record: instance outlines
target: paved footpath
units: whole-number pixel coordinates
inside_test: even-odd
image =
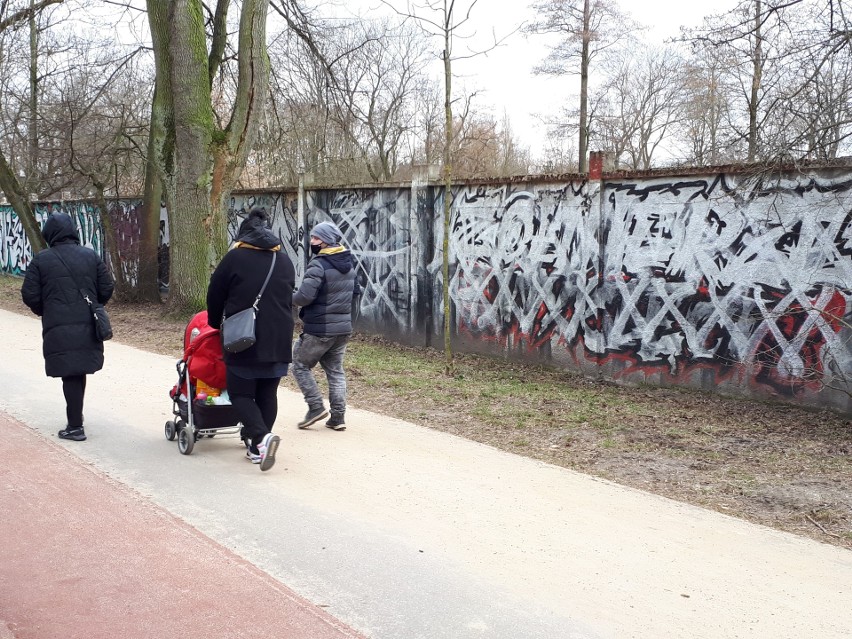
[[[54,436],[65,420],[60,381],[44,377],[39,321],[0,310],[0,517],[0,639],[15,637],[337,637],[364,636],[372,639],[765,638],[849,638],[852,625],[852,552],[634,490],[365,411],[350,410],[347,432],[294,428],[305,409],[299,396],[281,389],[277,430],[283,438],[276,466],[265,474],[244,460],[238,439],[199,440],[192,455],[182,456],[161,432],[172,411],[167,394],[175,380],[174,359],[108,342],[105,369],[88,380],[86,419],[88,442],[64,442]]]
[[[4,540],[0,570],[0,620],[9,636],[36,639],[60,638],[213,637],[319,639],[353,638],[361,636],[291,591],[287,587],[127,487],[111,479],[17,421],[0,416],[0,457],[3,467],[0,483],[0,539]]]

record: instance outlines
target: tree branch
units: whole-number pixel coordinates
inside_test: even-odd
[[[32,14],[36,14],[44,8],[50,5],[62,3],[65,0],[42,0],[31,7],[24,8],[11,15],[7,18],[0,20],[0,32],[13,25],[28,18]]]

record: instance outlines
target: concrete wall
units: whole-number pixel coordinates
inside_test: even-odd
[[[821,168],[772,177],[733,171],[703,175],[679,176],[606,177],[601,180],[533,181],[459,185],[453,189],[450,244],[453,339],[457,348],[538,362],[624,382],[687,386],[763,398],[779,398],[852,412],[852,358],[849,329],[852,307],[852,169]],[[407,343],[441,346],[443,281],[441,271],[443,188],[427,181],[406,186],[235,194],[228,211],[232,236],[248,209],[260,203],[273,212],[273,226],[301,276],[306,262],[306,230],[324,219],[338,223],[359,263],[359,278],[364,289],[358,326],[361,331],[379,333]],[[27,263],[18,228],[4,234],[2,269],[20,273]]]
[[[10,205],[0,203],[0,271],[20,276],[25,272],[32,255],[31,248],[20,221]],[[103,232],[97,208],[89,201],[79,202],[47,202],[34,204],[36,217],[41,225],[52,212],[63,210],[71,216],[77,226],[81,242],[96,251],[99,255],[103,255]]]
[[[655,383],[669,383],[766,395],[808,398],[848,410],[852,361],[849,348],[850,290],[852,286],[852,245],[849,225],[852,197],[850,171],[824,170],[772,179],[724,174],[683,179],[673,178],[605,183],[601,231],[604,246],[603,285],[597,300],[603,312],[605,350],[599,353],[610,377]],[[820,392],[823,383],[838,387],[836,391]]]

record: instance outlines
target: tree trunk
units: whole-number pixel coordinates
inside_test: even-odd
[[[753,73],[749,105],[749,119],[748,162],[754,162],[757,154],[758,132],[757,122],[758,112],[759,90],[761,85],[763,60],[762,55],[762,41],[761,22],[762,4],[761,0],[755,0],[754,30],[755,46],[753,56]]]
[[[589,128],[588,121],[588,84],[589,62],[590,32],[590,11],[589,0],[584,0],[584,8],[581,61],[580,113],[579,118],[579,160],[578,164],[580,173],[586,173],[588,169],[588,132]]]
[[[114,298],[119,301],[126,301],[128,297],[128,284],[126,274],[122,266],[122,260],[120,255],[111,213],[104,192],[104,185],[99,183],[93,183],[95,190],[95,203],[100,211],[100,217],[104,235],[104,242],[115,285]]]
[[[6,160],[4,155],[0,151],[0,188],[4,193],[21,222],[34,255],[45,248],[46,244],[43,237],[30,202],[27,196]]]
[[[29,90],[27,128],[27,174],[25,182],[25,189],[27,194],[40,192],[40,183],[38,151],[38,35],[38,29],[34,0],[30,0],[30,11],[28,20],[29,28]]]
[[[155,208],[158,225],[160,198],[166,203],[170,241],[169,253],[173,244],[171,233],[176,215],[174,200],[174,113],[172,105],[171,66],[168,46],[169,40],[168,0],[147,0],[147,13],[150,26],[155,63],[155,89],[153,95],[144,193],[146,214],[140,240],[146,245],[142,250],[146,256],[151,248],[147,243],[156,241],[150,236]],[[157,229],[157,242],[159,238],[159,229]],[[171,258],[168,266],[171,272]]]
[[[202,8],[200,0],[174,0],[170,10],[169,28],[170,34],[169,51],[171,63],[170,74],[175,135],[173,212],[170,218],[170,278],[169,305],[172,310],[198,310],[204,308],[206,301],[206,290],[212,260],[211,247],[213,224],[210,207],[210,196],[213,167],[212,151],[214,119],[210,98],[210,85],[207,72],[208,64]]]
[[[269,62],[266,50],[266,19],[269,0],[244,0],[241,11],[238,50],[239,57],[238,62],[239,75],[232,117],[222,136],[212,149],[213,157],[213,169],[210,196],[210,206],[212,213],[211,236],[214,267],[228,249],[227,218],[227,201],[244,168],[248,154],[257,136],[268,88]]]
[[[140,212],[140,243],[138,254],[138,263],[136,293],[138,301],[160,302],[159,283],[159,230],[161,203],[163,193],[162,184],[154,161],[156,145],[154,139],[153,126],[149,132],[148,154],[146,165],[143,201],[142,208]],[[154,102],[158,101],[155,94]]]
[[[451,87],[452,74],[450,52],[450,39],[449,18],[445,27],[444,69],[445,77],[445,126],[444,163],[444,176],[443,237],[443,261],[442,266],[443,288],[444,337],[445,359],[445,374],[450,377],[454,372],[454,368],[451,333],[450,274],[449,270],[450,248],[449,238],[451,229],[452,175],[451,146],[453,135]]]
[[[238,78],[231,121],[223,132],[216,127],[211,98],[211,81],[218,52],[208,56],[202,3],[198,0],[147,0],[155,58],[157,79],[151,126],[151,153],[169,213],[170,258],[169,306],[172,311],[193,311],[204,307],[209,274],[227,249],[226,202],[243,169],[246,158],[254,142],[266,96],[269,66],[266,54],[266,14],[269,0],[243,0],[240,20],[238,54]]]

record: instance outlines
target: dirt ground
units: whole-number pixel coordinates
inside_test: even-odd
[[[398,346],[372,336],[355,336],[347,356],[350,404],[471,439],[514,453],[524,455],[838,546],[852,549],[852,417],[829,412],[669,389],[623,387],[591,381],[579,376],[480,356],[458,355],[455,379],[443,376],[443,354],[432,350]],[[180,358],[185,318],[168,318],[160,305],[109,304],[116,341]],[[0,275],[0,309],[29,313],[19,300],[20,279]],[[295,390],[292,379],[284,378],[283,385]]]

